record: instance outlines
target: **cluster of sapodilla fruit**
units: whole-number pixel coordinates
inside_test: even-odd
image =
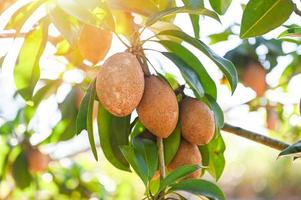
[[[202,159],[197,145],[203,145],[208,144],[214,135],[215,129],[214,115],[208,106],[204,103],[193,98],[184,96],[180,106],[175,93],[170,86],[170,85],[158,77],[153,75],[145,75],[139,62],[136,56],[129,52],[121,52],[113,55],[108,58],[98,72],[96,79],[96,92],[101,105],[108,111],[115,116],[120,117],[128,116],[136,109],[139,119],[148,131],[154,135],[161,138],[167,138],[175,129],[179,119],[181,124],[181,132],[182,138],[180,146],[175,156],[167,168],[173,170],[180,166],[192,164],[201,164]],[[112,37],[110,32],[90,27],[83,28],[81,36],[82,41],[79,47],[84,57],[95,63],[103,59],[107,53],[111,44]],[[101,35],[102,38],[108,38],[99,43],[103,46],[95,45],[95,41],[91,42],[90,36]],[[189,176],[195,178],[200,177],[200,170]]]

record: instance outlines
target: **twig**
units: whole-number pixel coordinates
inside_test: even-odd
[[[248,139],[272,148],[279,150],[283,150],[289,146],[290,145],[286,143],[260,134],[258,133],[253,132],[239,127],[233,126],[229,124],[225,124],[223,128],[221,129],[224,130],[226,132],[234,134]]]
[[[166,174],[165,173],[165,165],[164,152],[163,139],[159,137],[157,137],[157,148],[159,156],[160,178],[161,182],[164,179]],[[164,195],[164,191],[162,192],[158,195],[158,199],[159,199]]]
[[[295,3],[294,5],[294,10],[295,14],[299,15],[301,18],[301,9],[300,11]]]
[[[29,32],[19,32],[21,33],[12,32],[6,31],[8,32],[0,32],[0,39],[21,38],[26,37],[27,34],[29,34]],[[61,37],[56,37],[48,36],[48,41],[54,44],[56,44],[60,41]]]

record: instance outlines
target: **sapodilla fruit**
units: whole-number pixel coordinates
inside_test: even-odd
[[[184,139],[193,144],[199,145],[203,145],[208,144],[214,135],[215,129],[215,122],[213,113],[206,104],[193,98],[189,97],[185,97],[182,102],[180,114],[182,135]]]
[[[202,164],[202,158],[199,150],[197,146],[197,145],[192,144],[184,140],[182,140],[177,152],[175,156],[171,162],[168,166],[168,169],[172,171],[179,167],[186,165],[201,164]],[[200,177],[201,173],[201,170],[198,170],[188,176],[187,178],[196,178]]]
[[[46,155],[41,152],[37,149],[31,149],[27,154],[27,158],[28,162],[29,170],[33,172],[41,172],[46,171],[47,168],[50,161],[50,158]]]
[[[136,57],[132,54],[127,52],[119,53],[113,55],[107,59],[101,68],[97,76],[96,85],[96,90],[99,100],[104,107],[111,113],[116,116],[121,117],[129,115],[136,108],[140,101],[142,97],[144,89],[144,75],[140,65]]]
[[[99,28],[89,25],[84,25],[81,31],[78,43],[78,47],[83,57],[88,60],[94,64],[95,64],[104,59],[104,58],[108,52],[111,46],[112,40],[112,33],[109,31],[105,29]]]
[[[139,118],[144,126],[152,133],[157,136],[162,138],[166,138],[172,133],[175,128],[177,124],[179,112],[178,104],[177,99],[175,94],[169,85],[165,82],[159,78],[155,76],[150,76],[145,78],[145,86],[144,93],[142,99],[137,108],[137,111]]]
[[[242,78],[242,82],[243,82],[245,86],[249,87],[255,91],[257,95],[258,96],[260,97],[264,95],[267,88],[266,81],[266,72],[260,64],[256,63],[252,63],[252,64],[247,65],[245,70],[243,73]]]

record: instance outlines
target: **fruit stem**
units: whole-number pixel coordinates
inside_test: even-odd
[[[159,156],[159,163],[160,177],[160,181],[162,181],[165,177],[166,173],[165,171],[165,167],[164,150],[163,139],[159,137],[157,137],[157,148]],[[158,195],[159,197],[160,200],[160,197],[164,196],[164,191],[163,191]]]

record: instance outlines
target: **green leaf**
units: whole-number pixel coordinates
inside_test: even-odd
[[[39,61],[42,54],[46,45],[48,33],[48,27],[49,23],[45,20],[42,20],[40,24],[37,28],[26,35],[24,42],[19,55],[17,63],[14,70],[14,77],[15,83],[17,90],[20,94],[25,100],[30,100],[32,97],[34,89],[40,77],[40,72]]]
[[[86,1],[68,0],[56,0],[57,5],[62,9],[68,14],[87,24],[98,27],[103,27],[109,30],[114,30],[114,22],[111,14],[105,3],[103,3],[99,1],[98,7],[93,7],[96,5],[93,0],[92,1],[91,6],[88,2],[92,0]]]
[[[227,41],[230,35],[234,34],[233,33],[231,29],[232,28],[229,28],[224,31],[219,33],[209,35],[208,37],[210,38],[210,45],[212,45],[220,42]]]
[[[157,148],[156,143],[151,140],[147,139],[139,138],[135,138],[133,142],[134,149],[138,159],[142,158],[144,160],[146,168],[145,170],[148,180],[149,181],[154,175],[158,168],[158,159]]]
[[[60,80],[48,80],[46,81],[45,82],[45,86],[44,86],[36,92],[32,98],[33,105],[27,105],[24,109],[24,119],[27,124],[29,123],[36,111],[38,107],[43,100],[47,98],[56,91],[56,89],[60,86],[61,82]]]
[[[182,59],[186,64],[187,62],[187,66],[191,69],[198,75],[198,79],[204,89],[204,92],[208,95],[212,96],[215,100],[217,96],[216,86],[214,81],[213,81],[208,73],[205,68],[196,56],[186,48],[180,44],[172,41],[163,40],[158,42],[163,45],[165,47],[171,52],[172,52]]]
[[[179,122],[177,126],[171,135],[168,138],[164,139],[163,138],[164,146],[164,152],[165,164],[168,165],[172,160],[176,154],[178,149],[180,145],[181,137],[181,127]]]
[[[97,118],[98,124],[98,128],[100,143],[105,156],[109,162],[117,168],[122,170],[129,171],[129,166],[127,161],[122,154],[120,150],[120,146],[128,145],[129,141],[130,127],[130,116],[122,117],[117,117],[108,112],[104,107],[99,104],[99,109]]]
[[[223,193],[218,186],[208,181],[203,180],[199,179],[187,179],[189,180],[185,180],[173,185],[169,191],[173,191],[180,190],[188,192],[196,195],[200,195],[205,196],[211,199],[216,200],[225,200],[225,197]]]
[[[130,134],[130,143],[132,144],[135,137],[136,137],[142,133],[144,132],[145,128],[139,119],[135,122],[135,124]]]
[[[173,30],[169,30],[167,31],[163,31],[158,34],[161,35],[168,35],[173,36],[179,38],[197,48],[198,49],[211,59],[220,69],[225,75],[227,78],[230,84],[232,91],[233,92],[234,92],[237,86],[238,79],[237,74],[235,67],[232,62],[226,59],[221,57],[211,50],[206,44],[201,41],[196,39],[181,31]]]
[[[215,99],[214,99],[210,96],[204,96],[206,97],[202,98],[202,101],[206,102],[213,111],[214,113],[216,126],[219,128],[222,128],[224,125],[224,115],[223,111],[219,105],[216,101]]]
[[[200,151],[202,155],[203,165],[208,166],[208,170],[211,175],[217,180],[220,178],[223,172],[225,165],[224,150],[225,152],[225,144],[221,135],[219,129],[217,129],[216,132],[214,139],[208,144],[207,145],[199,146]]]
[[[146,187],[157,169],[158,165],[158,156],[157,152],[156,145],[153,141],[147,139],[143,139],[138,137],[134,139],[134,142],[132,146],[121,146],[120,148],[123,154],[134,170],[139,176],[142,180]]]
[[[200,19],[199,15],[197,15],[189,14],[190,18],[193,28],[195,37],[199,39],[200,38],[200,34],[199,17]],[[195,8],[202,8],[204,7],[204,3],[203,0],[182,0],[185,6]]]
[[[270,31],[279,26],[287,20],[292,13],[294,9],[294,3],[290,0],[264,0],[266,1],[258,0],[250,0],[246,6],[243,15],[241,25],[240,38],[247,38],[262,35]]]
[[[58,124],[57,123],[53,129],[53,130],[51,135],[43,141],[44,145],[46,143],[53,143],[55,142],[68,140],[72,138],[72,137],[76,135],[76,119],[78,111],[76,105],[76,101],[77,95],[75,87],[67,96],[63,102],[59,104],[59,108],[61,112],[62,117]]]
[[[194,91],[195,91],[197,98],[201,99],[204,95],[204,90],[200,82],[199,81],[197,74],[194,71],[187,67],[189,65],[185,62],[179,57],[176,54],[168,52],[160,52],[169,59],[178,67],[181,72],[182,75],[185,80]]]
[[[93,123],[93,115],[94,101],[96,96],[96,92],[95,79],[91,84],[90,88],[89,89],[88,93],[90,93],[88,107],[86,120],[87,124],[87,129],[90,145],[92,149],[93,154],[95,159],[98,160],[97,152],[94,138]]]
[[[278,156],[278,157],[285,156],[289,155],[297,157],[300,157],[301,147],[301,141],[299,141],[296,143],[291,145],[282,151],[280,153]]]
[[[230,5],[232,1],[233,0],[210,0],[211,7],[219,14],[222,15],[226,12]]]
[[[17,186],[21,189],[24,189],[30,186],[32,179],[28,169],[28,164],[25,153],[23,152],[21,152],[17,157],[12,166],[12,175],[15,181]]]
[[[187,166],[183,166],[179,167],[173,171],[164,178],[160,184],[159,192],[163,190],[167,187],[173,184],[177,181],[196,171],[197,170],[198,170],[202,167],[199,165],[185,165]]]
[[[281,33],[278,37],[278,38],[289,37],[301,37],[301,27],[294,27],[290,28]]]
[[[158,12],[158,8],[154,2],[152,1],[154,0],[142,0],[144,1],[138,0],[110,0],[109,2],[108,0],[109,7],[110,7],[114,9],[121,10],[128,12],[132,12],[141,14],[147,16],[151,15],[157,12]]]
[[[24,24],[27,20],[45,1],[46,0],[37,0],[35,1],[31,1],[30,3],[26,4],[19,9],[11,16],[9,21],[5,29],[15,29],[17,33],[18,33]]]
[[[190,7],[182,6],[184,7],[175,7],[167,9],[163,11],[157,13],[149,17],[147,21],[146,22],[146,26],[150,26],[156,22],[160,20],[164,17],[177,14],[180,13],[185,13],[199,15],[204,15],[212,18],[218,21],[221,21],[216,13],[205,8],[199,8],[195,9]]]
[[[52,2],[47,3],[47,9],[49,17],[51,21],[58,30],[66,39],[72,46],[75,46],[79,37],[80,32],[79,23],[75,17],[66,14],[62,9]]]

